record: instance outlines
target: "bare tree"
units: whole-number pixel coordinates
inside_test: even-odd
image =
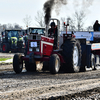
[[[84,29],[84,20],[86,16],[85,17],[85,12],[83,11],[78,11],[80,12],[76,11],[75,12],[73,16],[74,17],[67,17],[67,21],[69,24],[68,31],[83,31]]]
[[[70,24],[69,25],[67,29],[69,31],[75,31],[76,29],[74,20],[70,17],[66,17],[68,18],[61,18],[61,24],[62,22],[61,29],[61,30],[65,31],[66,29],[64,26],[64,22],[66,22],[66,24]]]
[[[76,30],[75,23],[74,19],[73,19],[70,17],[67,18],[67,23],[69,24],[68,29],[68,31],[75,31]]]
[[[7,25],[7,29],[13,29],[13,25],[9,23]]]
[[[7,25],[5,24],[1,25],[3,24],[0,24],[0,33],[5,29],[7,29]]]
[[[16,24],[7,23],[9,24],[6,24],[0,25],[0,30],[2,31],[6,29],[11,29],[9,30],[16,29],[21,29],[23,27],[19,25],[15,23]]]
[[[45,27],[44,14],[40,11],[38,11],[36,17],[35,15],[35,20],[37,24],[35,25],[41,27]]]
[[[24,24],[25,22],[26,27],[29,27],[31,25],[32,21],[32,20],[31,16],[27,15],[26,16],[23,20]]]
[[[13,26],[13,29],[22,29],[22,26],[19,25],[15,23]]]
[[[1,23],[0,25],[0,33],[2,32],[2,28],[3,30]]]
[[[85,29],[88,31],[93,31],[93,26],[89,26]]]
[[[5,24],[3,24],[2,27],[2,29],[7,29],[7,25]]]
[[[77,32],[78,31],[79,31],[83,30],[84,22],[85,16],[86,18],[85,12],[81,10],[81,11],[78,12],[78,11],[75,12],[74,17],[76,25]]]

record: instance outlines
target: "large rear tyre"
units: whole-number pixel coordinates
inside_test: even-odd
[[[14,71],[18,74],[22,72],[23,67],[23,63],[22,56],[21,54],[15,54],[13,58],[13,67]]]
[[[50,73],[55,74],[59,72],[60,66],[60,59],[58,55],[57,54],[53,54],[50,58],[49,67]]]
[[[63,46],[63,49],[62,54],[64,58],[65,63],[64,66],[64,71],[67,72],[79,72],[80,71],[81,59],[81,47],[79,41],[75,40],[69,40],[65,41],[65,42]]]
[[[3,43],[2,46],[2,52],[5,53],[9,52],[9,48],[10,48],[8,43]]]
[[[25,68],[27,71],[28,72],[35,72],[36,70],[36,63],[29,63],[29,61],[25,61]]]

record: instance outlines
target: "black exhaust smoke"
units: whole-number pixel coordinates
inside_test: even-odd
[[[45,19],[45,24],[47,25],[49,20],[51,17],[51,12],[54,5],[54,0],[47,0],[49,1],[45,2],[44,7]]]
[[[44,3],[44,7],[43,7],[45,15],[45,24],[47,25],[49,21],[49,20],[51,17],[51,13],[53,9],[54,8],[55,8],[57,13],[58,13],[62,5],[66,5],[68,0],[48,0]],[[82,4],[80,5],[85,7],[83,8],[82,6],[82,9],[89,7],[91,4],[92,6],[92,4],[94,0],[81,0]],[[73,4],[76,5],[74,4],[79,4],[78,0],[77,1],[76,3],[75,0],[73,0]]]
[[[51,13],[54,6],[56,5],[57,8],[60,4],[60,8],[62,4],[65,5],[66,4],[66,0],[47,0],[44,5],[44,9],[43,7],[45,15],[45,24],[47,25],[49,21],[49,20],[51,17]]]

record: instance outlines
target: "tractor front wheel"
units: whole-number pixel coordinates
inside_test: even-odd
[[[22,72],[23,67],[23,63],[22,56],[21,54],[15,54],[13,58],[13,67],[14,71],[18,74]]]
[[[60,59],[58,55],[57,54],[53,54],[50,58],[49,67],[50,72],[53,74],[55,74],[59,72],[60,66]]]

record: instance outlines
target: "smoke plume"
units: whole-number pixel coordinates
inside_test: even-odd
[[[86,9],[92,5],[94,0],[73,0],[73,6],[76,8],[80,6],[83,10]]]
[[[94,0],[82,0],[83,9],[85,6],[86,8],[92,5]]]
[[[48,0],[44,3],[44,7],[43,10],[44,8],[45,18],[45,24],[47,25],[49,21],[49,20],[51,17],[52,10],[55,8],[56,9],[56,13],[58,13],[59,12],[62,5],[66,5],[68,0]],[[73,6],[77,5],[76,6],[75,8],[79,7],[78,6],[78,5],[82,6],[83,9],[88,7],[91,6],[94,0],[80,0],[82,1],[78,0],[73,0]],[[80,3],[81,1],[81,5]]]
[[[47,25],[49,20],[51,17],[51,12],[54,5],[54,0],[47,0],[49,1],[45,2],[44,6],[45,18],[45,24]]]
[[[47,0],[44,5],[44,9],[43,7],[45,15],[45,24],[47,25],[49,21],[50,17],[51,19],[51,14],[53,7],[59,8],[57,7],[60,5],[59,9],[61,6],[61,5],[65,5],[66,4],[66,0]]]

